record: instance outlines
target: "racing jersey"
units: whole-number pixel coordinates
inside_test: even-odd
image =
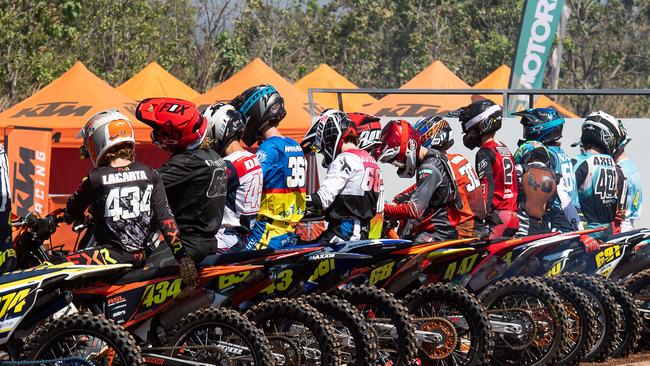
[[[262,169],[256,155],[244,150],[240,150],[232,153],[224,158],[226,164],[228,177],[227,184],[227,194],[224,215],[220,231],[228,229],[236,229],[244,235],[250,231],[259,210],[262,191],[263,180]]]
[[[152,232],[159,228],[165,240],[177,258],[185,254],[185,250],[178,237],[178,228],[169,207],[161,178],[155,170],[144,164],[138,162],[134,162],[126,166],[117,168],[108,166],[94,168],[84,177],[80,186],[67,201],[66,212],[75,222],[83,222],[85,210],[90,207],[89,211],[93,218],[95,226],[95,236],[99,245],[115,247],[131,253],[143,251],[145,243]]]
[[[560,178],[557,187],[557,193],[551,208],[550,221],[552,227],[562,232],[567,232],[580,229],[580,220],[579,216],[580,208],[580,204],[574,170],[572,161],[561,147],[556,145],[550,145],[546,147],[551,157],[551,165],[555,172],[555,176]],[[562,211],[565,217],[558,216]]]
[[[14,270],[17,265],[17,260],[16,253],[13,247],[12,236],[12,228],[10,224],[11,212],[11,195],[9,175],[9,167],[7,155],[2,144],[0,144],[0,274]]]
[[[448,212],[449,206],[454,204],[456,199],[456,189],[452,174],[445,155],[431,148],[417,170],[415,188],[409,192],[405,192],[398,200],[403,203],[385,205],[384,210],[385,216],[403,220],[416,219],[418,224],[413,229],[413,233],[417,235],[424,232],[429,233],[435,232],[443,240],[456,238],[457,234],[456,230],[450,222]]]
[[[495,140],[491,140],[484,143],[478,151],[476,157],[476,170],[482,186],[484,198],[488,213],[494,210],[517,211],[517,191],[518,189],[515,174],[515,165],[513,157],[509,149],[501,142]]]
[[[576,157],[573,162],[581,208],[584,220],[591,227],[603,224],[609,224],[618,217],[623,218],[626,196],[626,184],[625,177],[620,168],[609,155],[586,152]]]
[[[259,147],[257,155],[262,168],[263,180],[262,194],[258,220],[271,220],[275,226],[282,225],[287,230],[294,231],[291,225],[299,222],[304,215],[306,202],[306,160],[299,144],[292,139],[287,137],[274,136],[265,140]]]
[[[631,159],[625,158],[617,163],[623,172],[625,177],[627,180],[627,193],[625,217],[625,223],[626,229],[632,229],[632,222],[640,218],[642,201],[642,193],[641,178],[636,165]]]
[[[317,210],[324,210],[328,225],[325,236],[333,235],[343,240],[360,240],[368,238],[371,219],[379,212],[383,212],[383,180],[379,166],[373,157],[366,150],[352,149],[341,153],[336,157],[328,169],[327,174],[318,191],[307,200],[307,207]]]
[[[481,236],[483,233],[483,224],[486,214],[485,202],[481,189],[481,184],[477,174],[469,161],[462,154],[449,154],[448,152],[447,156],[458,190],[458,204],[453,204],[449,206],[449,219],[451,224],[457,228],[459,238],[468,238],[476,236]]]
[[[159,169],[172,212],[176,218],[181,234],[181,238],[189,253],[195,261],[200,261],[207,255],[213,253],[217,250],[217,242],[215,237],[222,221],[226,195],[226,165],[219,155],[212,149],[202,148],[175,154]]]

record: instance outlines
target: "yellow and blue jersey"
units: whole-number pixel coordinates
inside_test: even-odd
[[[257,154],[258,159],[262,168],[263,180],[261,203],[257,221],[248,240],[247,249],[260,249],[268,246],[277,248],[292,244],[293,236],[290,237],[284,234],[293,234],[294,230],[293,225],[297,224],[304,216],[306,203],[306,160],[299,144],[291,138],[275,136],[267,139],[260,145]],[[274,243],[274,237],[278,237],[279,243]]]

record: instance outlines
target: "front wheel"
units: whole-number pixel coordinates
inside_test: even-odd
[[[377,359],[373,365],[411,365],[416,356],[417,345],[413,320],[406,307],[399,302],[394,296],[384,290],[373,287],[363,285],[343,289],[339,291],[337,295],[353,304],[360,311],[375,330],[379,346]]]
[[[374,331],[352,304],[345,300],[330,295],[322,294],[312,294],[302,297],[301,299],[318,310],[330,324],[336,333],[338,342],[341,347],[342,360],[343,364],[354,366],[371,365],[376,358],[377,354],[377,340]]]
[[[418,331],[431,334],[418,334],[418,356],[421,365],[480,365],[488,363],[491,355],[494,342],[486,311],[477,299],[463,288],[446,284],[437,283],[428,285],[413,291],[403,300],[413,316]],[[441,340],[432,340],[433,336],[441,337]]]
[[[602,280],[584,274],[574,273],[567,273],[559,276],[559,277],[567,280],[580,288],[587,296],[595,312],[595,317],[598,327],[594,343],[590,346],[589,350],[585,356],[585,360],[591,362],[604,362],[607,357],[611,355],[616,347],[616,344],[620,342],[618,331],[621,327],[622,316],[617,312],[616,301],[604,285]]]
[[[248,365],[265,366],[274,365],[269,343],[262,331],[255,327],[253,323],[235,310],[218,308],[206,308],[194,312],[184,317],[171,333],[172,335],[165,344],[172,349],[169,355],[185,360],[197,362],[204,364],[229,365]]]
[[[639,310],[637,309],[632,296],[623,286],[610,280],[604,280],[605,286],[613,297],[616,303],[618,312],[621,316],[621,326],[618,330],[619,335],[618,340],[612,353],[613,358],[624,358],[630,355],[638,346],[643,328],[643,322]]]
[[[257,324],[271,342],[271,351],[279,356],[276,365],[307,365],[338,366],[340,362],[340,351],[333,330],[326,320],[316,309],[304,302],[291,299],[272,299],[256,305],[247,311],[246,316]]]
[[[500,281],[484,290],[480,297],[483,304],[487,309],[491,320],[497,321],[501,324],[518,325],[517,332],[507,331],[497,335],[495,341],[495,348],[490,365],[523,365],[534,366],[554,364],[556,357],[560,354],[568,324],[561,301],[551,288],[532,278],[516,277]]]
[[[577,365],[585,356],[591,347],[595,342],[598,329],[595,312],[586,294],[578,287],[566,280],[558,277],[552,277],[543,279],[544,283],[553,289],[560,298],[563,304],[569,320],[568,331],[565,338],[565,344],[560,356],[556,361],[557,365],[564,366],[570,366]]]
[[[135,341],[127,332],[112,321],[108,320],[101,316],[94,316],[87,313],[66,316],[50,321],[45,325],[37,329],[28,341],[25,350],[26,360],[51,360],[67,358],[80,358],[97,365],[105,364],[108,359],[112,365],[144,365],[140,350]],[[41,365],[51,365],[50,361]]]

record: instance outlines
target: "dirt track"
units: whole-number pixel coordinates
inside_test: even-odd
[[[611,366],[615,365],[644,366],[650,366],[650,352],[646,352],[642,353],[638,353],[624,359],[609,359],[604,363],[581,363],[580,366]]]

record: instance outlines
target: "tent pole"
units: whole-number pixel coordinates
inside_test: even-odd
[[[343,111],[343,107],[342,94],[341,92],[337,92],[338,106],[340,111]]]

